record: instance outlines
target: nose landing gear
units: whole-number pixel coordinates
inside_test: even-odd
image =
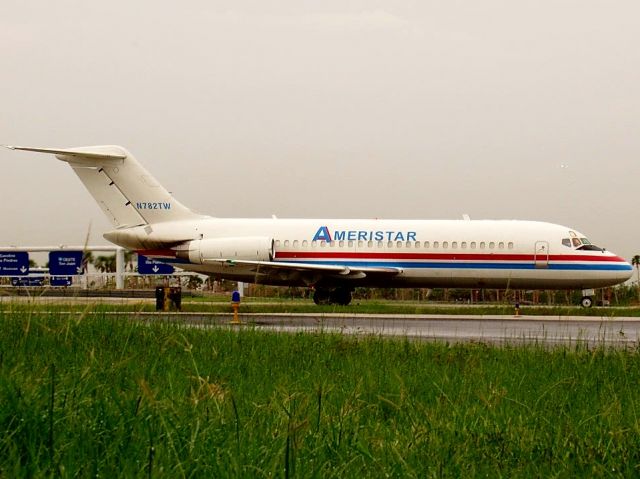
[[[581,299],[580,303],[583,308],[590,308],[593,304],[593,298],[589,296],[585,296]]]
[[[352,299],[352,289],[339,287],[332,290],[321,288],[315,289],[313,296],[314,303],[318,305],[327,304],[335,304],[345,306],[349,305]]]
[[[580,302],[581,306],[584,308],[588,308],[592,307],[593,303],[593,298],[595,295],[595,291],[592,289],[586,289],[581,291],[583,296]]]

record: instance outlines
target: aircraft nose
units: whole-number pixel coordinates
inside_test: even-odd
[[[626,261],[621,259],[620,263],[622,267],[618,272],[618,278],[620,282],[624,282],[631,278],[633,274],[633,270],[634,268],[630,263]]]
[[[633,270],[634,268],[629,262],[625,262],[626,267],[628,267],[628,270],[625,272],[627,273],[625,281],[631,278],[633,274]]]

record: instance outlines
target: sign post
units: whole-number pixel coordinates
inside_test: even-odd
[[[0,276],[27,276],[29,273],[29,256],[28,252],[0,252]]]
[[[72,284],[72,277],[70,276],[50,276],[49,280],[50,286],[61,286],[65,287],[73,285]]]
[[[68,276],[81,275],[83,272],[83,267],[82,263],[83,255],[83,251],[70,251],[62,250],[60,251],[51,251],[49,254],[49,271],[51,276]]]
[[[143,255],[138,254],[138,273],[142,275],[172,275],[175,271],[173,266],[158,260],[151,259]]]
[[[36,287],[40,287],[44,286],[44,276],[30,276],[26,277],[22,276],[23,277],[15,277],[11,278],[11,285],[14,286]]]
[[[239,291],[236,290],[232,292],[232,297],[231,301],[233,312],[233,318],[230,324],[234,325],[238,325],[242,324],[239,318],[238,313],[241,297]]]

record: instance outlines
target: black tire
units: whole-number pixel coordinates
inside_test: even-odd
[[[314,292],[313,296],[313,300],[315,304],[320,305],[326,304],[330,304],[331,300],[331,295],[329,291],[322,289],[316,289]]]
[[[352,299],[352,295],[349,289],[338,288],[331,292],[331,303],[340,305],[345,306],[349,305]]]
[[[593,303],[593,298],[589,296],[584,296],[581,300],[581,302],[580,303],[583,308],[588,308],[592,307]]]

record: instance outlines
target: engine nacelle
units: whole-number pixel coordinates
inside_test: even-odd
[[[176,256],[181,259],[185,259],[194,264],[202,264],[209,260],[227,259],[232,260],[267,261],[271,261],[274,257],[274,242],[272,238],[264,237],[227,237],[225,238],[218,238],[195,240],[189,242],[176,248]]]

